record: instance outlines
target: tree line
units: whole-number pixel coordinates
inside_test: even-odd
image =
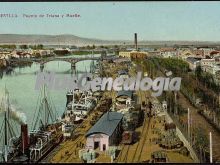
[[[14,49],[18,48],[22,49],[26,49],[30,48],[35,50],[42,49],[45,47],[41,44],[35,45],[28,45],[24,44],[17,46],[13,44],[11,45],[0,45],[0,48],[7,49]]]
[[[200,89],[201,88],[197,89],[197,84],[195,80],[189,74],[189,65],[185,61],[178,59],[174,59],[166,58],[168,59],[160,58],[152,58],[154,59],[149,59],[144,61],[143,64],[144,70],[148,72],[150,77],[152,77],[161,76],[161,72],[165,73],[164,72],[165,70],[172,71],[173,75],[173,76],[177,76],[182,77],[182,83],[181,92],[183,92],[189,96],[186,98],[191,98],[191,100],[195,101],[193,100],[197,97],[199,90],[201,93]],[[172,117],[175,122],[181,130],[186,137],[187,137],[187,128],[188,130],[187,122],[188,121],[184,120],[187,115],[187,109],[183,108],[181,104],[178,101],[178,93],[175,101],[175,96],[174,92],[166,91],[164,91],[162,95],[157,98],[161,101],[166,100],[168,105],[168,112]],[[209,154],[207,151],[208,145],[208,139],[205,133],[205,130],[200,126],[195,126],[191,128],[191,130],[192,134],[188,137],[190,137],[189,141],[191,141],[191,144],[199,156],[201,162],[208,162],[207,156],[208,158]],[[140,60],[137,64],[137,65],[141,63]],[[206,95],[205,92],[204,95]]]

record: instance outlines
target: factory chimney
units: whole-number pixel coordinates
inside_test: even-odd
[[[137,45],[137,33],[134,33],[134,38],[135,50],[138,50]]]
[[[25,151],[26,150],[28,149],[29,145],[28,130],[28,128],[27,124],[22,124],[21,127],[21,146],[23,154]]]

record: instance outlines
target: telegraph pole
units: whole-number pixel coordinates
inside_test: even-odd
[[[213,163],[213,159],[212,148],[212,133],[211,132],[209,133],[210,139],[210,163]]]
[[[190,139],[190,111],[188,107],[188,139]],[[189,140],[189,142],[190,142],[190,141]]]
[[[177,104],[176,106],[177,94],[175,90],[174,92],[174,99],[175,103],[174,106],[175,104],[174,109],[174,115],[177,115]]]

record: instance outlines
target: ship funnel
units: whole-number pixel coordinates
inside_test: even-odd
[[[22,124],[21,127],[21,146],[23,154],[28,148],[29,146],[28,129],[28,125],[26,124]]]
[[[135,50],[138,50],[137,45],[137,33],[134,33],[134,38]]]
[[[68,104],[72,101],[73,101],[73,99],[74,95],[72,91],[69,91],[66,95],[67,100],[66,104],[66,108]]]

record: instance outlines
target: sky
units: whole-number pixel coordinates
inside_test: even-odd
[[[65,34],[70,34],[87,38],[93,38],[111,40],[133,40],[133,33],[138,33],[138,40],[171,40],[194,41],[220,41],[220,2],[215,1],[211,2],[195,2],[191,1],[175,2],[145,2],[140,2],[16,2],[11,3],[7,2],[0,2],[0,34],[48,34],[52,35]],[[37,15],[41,14],[46,15],[42,18],[27,18],[23,15]],[[63,18],[49,18],[45,16],[49,14],[65,15]],[[66,14],[79,14],[81,17],[75,18],[65,17]],[[19,17],[1,17],[1,14],[15,14]]]

